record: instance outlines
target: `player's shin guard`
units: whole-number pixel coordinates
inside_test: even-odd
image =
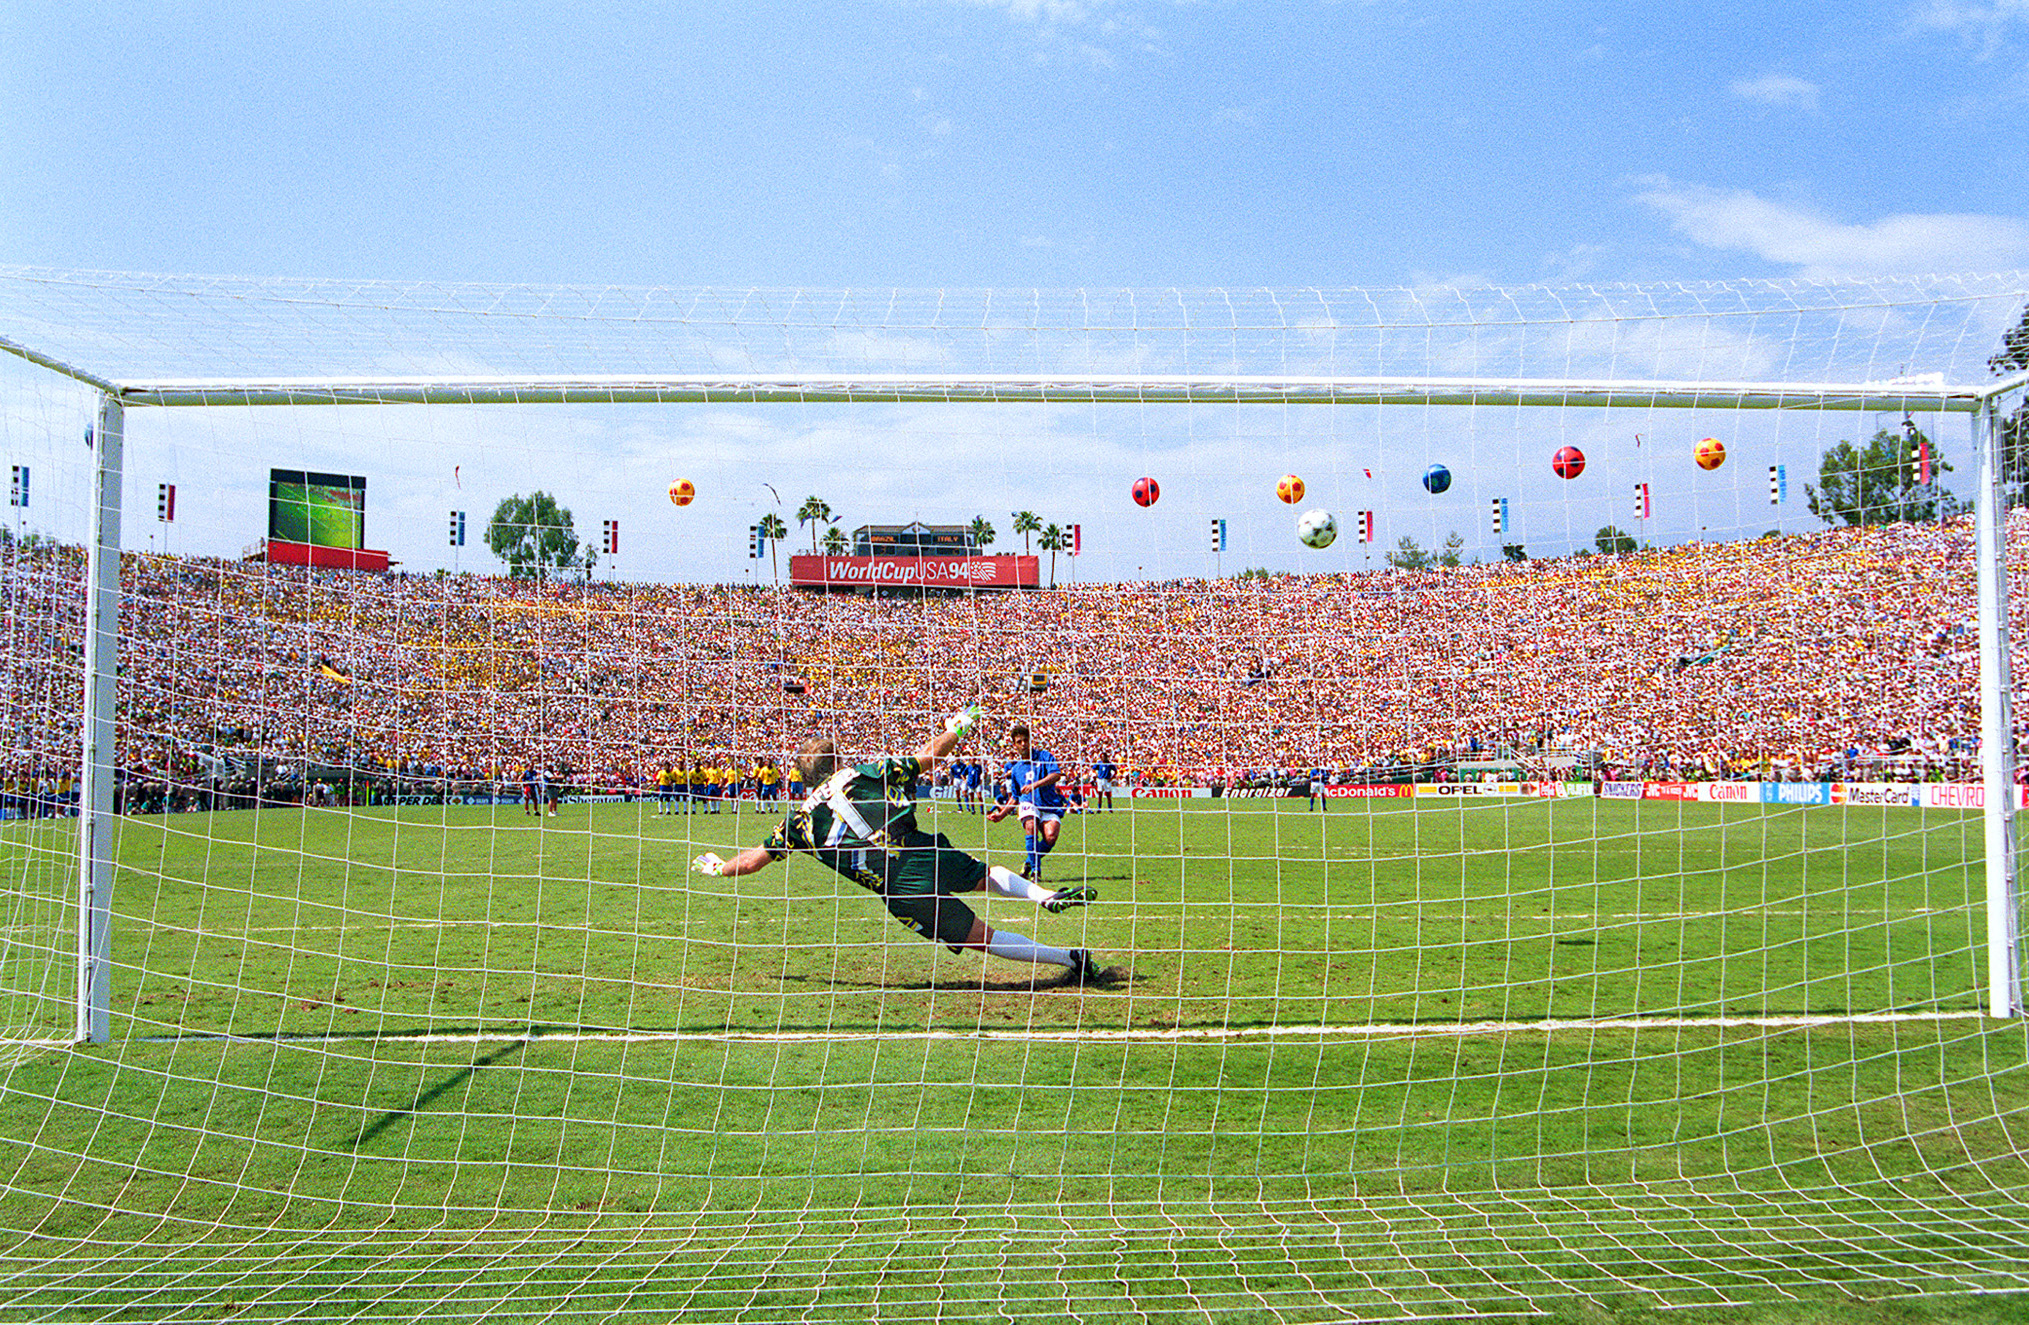
[[[1054,894],[1049,888],[1020,877],[1000,866],[990,866],[987,873],[986,885],[989,891],[1001,896],[1040,903]]]
[[[1069,951],[1040,944],[1024,935],[992,931],[985,948],[986,953],[1010,960],[1039,964],[1052,964],[1069,968],[1076,963]]]

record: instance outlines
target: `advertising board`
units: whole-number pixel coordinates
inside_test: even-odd
[[[1822,806],[1832,804],[1832,784],[1811,782],[1806,783],[1764,782],[1759,784],[1762,802],[1766,804],[1803,806]]]
[[[1833,783],[1831,793],[1831,803],[1835,805],[1868,806],[1920,807],[1922,803],[1921,784],[1893,783]]]
[[[800,554],[789,557],[791,585],[808,588],[882,588],[1007,589],[1039,587],[1039,558],[1031,554],[969,557],[941,556],[840,556]]]

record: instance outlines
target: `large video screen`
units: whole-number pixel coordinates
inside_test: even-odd
[[[345,549],[364,549],[365,477],[291,470],[270,469],[269,539]]]

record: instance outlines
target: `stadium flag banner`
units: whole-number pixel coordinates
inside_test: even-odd
[[[1634,517],[1638,520],[1646,520],[1652,517],[1652,509],[1649,483],[1642,482],[1634,485],[1635,502],[1634,507]]]
[[[799,554],[789,557],[790,583],[797,588],[860,588],[895,587],[1011,589],[1039,587],[1039,557],[1032,555],[1009,555],[978,557],[929,556],[916,557],[843,556]]]

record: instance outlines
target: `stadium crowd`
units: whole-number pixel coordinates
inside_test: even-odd
[[[999,595],[874,598],[783,589],[313,571],[241,561],[130,554],[123,565],[119,743],[123,799],[129,808],[412,793],[431,787],[519,787],[525,772],[613,789],[652,786],[662,766],[732,768],[731,782],[818,732],[866,755],[906,747],[936,714],[977,697],[1005,721],[1023,716],[1063,761],[1114,760],[1126,781],[1210,785],[1316,768],[1342,780],[1401,776],[1411,768],[1451,777],[1504,763],[1538,776],[1969,779],[1977,776],[1978,695],[1970,527],[1956,522],[1859,528],[1640,553],[1405,571],[1096,585]],[[62,804],[76,770],[83,606],[80,549],[12,544],[5,549],[7,706],[13,741],[0,784],[16,806]],[[2010,521],[2011,562],[2029,553],[2029,514]]]

